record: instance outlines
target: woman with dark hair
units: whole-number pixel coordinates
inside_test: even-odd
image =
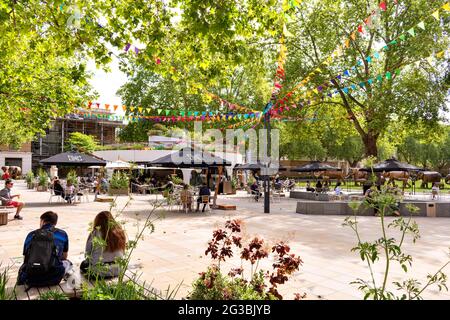
[[[89,236],[86,245],[85,255],[86,259],[81,263],[80,268],[83,273],[87,273],[90,276],[95,276],[103,278],[109,278],[118,276],[120,272],[120,266],[116,260],[124,256],[127,239],[124,231],[119,223],[117,223],[112,215],[110,211],[101,211],[95,218],[92,231]]]

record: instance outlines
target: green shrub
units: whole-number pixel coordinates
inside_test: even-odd
[[[6,268],[0,269],[0,300],[12,300],[15,298],[13,290],[12,290],[7,287],[9,279],[8,272],[10,268],[6,266]],[[1,264],[0,263],[0,268],[1,268]]]
[[[176,185],[182,185],[183,183],[183,179],[178,177],[179,176],[172,175],[171,177],[171,181]]]
[[[49,177],[46,171],[41,168],[38,172],[38,182],[39,186],[48,186],[48,181]]]
[[[39,295],[39,300],[69,300],[68,296],[65,294],[64,293],[52,290],[50,290]]]
[[[78,176],[75,170],[70,170],[68,174],[67,175],[67,183],[71,183],[72,185],[77,186],[78,184]]]
[[[110,180],[110,188],[113,189],[127,189],[129,186],[129,178],[127,174],[123,172],[119,171],[115,172]]]
[[[33,182],[35,177],[33,172],[31,171],[30,171],[26,174],[25,179],[28,184],[29,184]]]

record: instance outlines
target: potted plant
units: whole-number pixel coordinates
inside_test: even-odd
[[[68,184],[70,183],[72,185],[76,187],[78,186],[78,178],[77,174],[75,170],[70,170],[68,174],[66,179]]]
[[[34,187],[34,181],[35,177],[33,172],[31,171],[30,171],[26,174],[25,179],[27,183],[27,188],[29,189],[33,189]]]
[[[236,194],[236,192],[238,185],[238,180],[236,178],[232,178],[231,180],[231,184],[232,190],[231,194]]]
[[[48,191],[48,187],[49,179],[48,175],[45,170],[41,169],[40,169],[38,173],[38,182],[37,191],[41,191],[44,192]]]
[[[126,173],[123,173],[119,171],[115,173],[114,173],[109,182],[109,194],[112,195],[128,195],[129,193],[129,178]]]

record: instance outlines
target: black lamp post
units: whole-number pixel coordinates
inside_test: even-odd
[[[270,161],[269,161],[265,164],[266,166],[264,176],[264,213],[270,213],[270,182],[269,171]],[[270,132],[271,128],[270,123],[270,110],[272,106],[272,102],[269,102],[266,106],[264,114],[264,126],[267,131],[267,155],[270,156],[271,154],[271,147],[270,149],[271,141],[271,136]]]

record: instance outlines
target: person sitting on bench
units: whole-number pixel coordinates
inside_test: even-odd
[[[90,277],[110,278],[118,276],[121,270],[118,260],[124,256],[127,239],[124,231],[119,222],[117,222],[109,211],[102,211],[95,217],[92,230],[87,240],[85,250],[85,260],[80,264],[80,271]]]
[[[24,206],[24,202],[14,201],[11,199],[15,198],[20,198],[20,195],[11,195],[11,190],[13,186],[13,184],[12,180],[8,179],[5,182],[5,188],[0,191],[0,199],[3,207],[4,206],[10,206],[16,208],[16,213],[14,217],[14,219],[22,220],[23,218],[19,215]]]
[[[306,191],[314,192],[315,190],[315,189],[311,187],[310,181],[306,181]]]
[[[72,263],[67,259],[68,253],[69,241],[67,233],[61,229],[55,228],[58,220],[58,215],[54,212],[48,211],[40,216],[40,228],[29,233],[25,239],[23,252],[24,258],[24,262],[19,271],[17,285],[26,285],[30,287],[38,287],[58,285],[64,277],[72,272]]]

